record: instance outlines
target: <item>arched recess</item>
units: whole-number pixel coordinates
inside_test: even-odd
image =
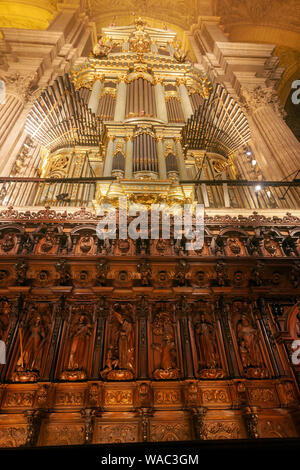
[[[287,328],[286,328],[290,336],[293,340],[295,340],[300,338],[300,317],[299,306],[295,305],[291,310],[288,316],[287,321]]]

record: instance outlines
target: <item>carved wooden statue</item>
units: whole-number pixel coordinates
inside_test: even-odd
[[[46,311],[43,315],[36,306],[32,305],[29,311],[29,318],[25,328],[23,343],[23,356],[20,355],[17,366],[23,365],[26,370],[33,370],[40,371],[46,344],[49,339],[50,321],[50,316]]]
[[[155,316],[152,327],[153,339],[152,348],[154,352],[153,357],[154,366],[153,377],[157,379],[171,379],[179,377],[179,371],[177,361],[177,353],[176,348],[174,328],[171,317],[170,312],[166,311],[159,311]]]
[[[240,319],[237,323],[236,328],[236,333],[238,344],[239,352],[242,364],[247,376],[260,378],[265,377],[267,372],[265,369],[264,364],[259,345],[259,338],[257,329],[253,325],[248,315],[242,314]]]
[[[71,331],[71,338],[70,353],[68,363],[68,369],[75,370],[84,369],[87,364],[87,356],[89,349],[89,340],[92,333],[93,328],[91,324],[87,315],[83,313],[79,317],[76,323],[73,324]]]
[[[219,378],[224,377],[224,373],[220,366],[220,359],[216,335],[215,326],[212,321],[208,320],[204,312],[200,311],[195,317],[193,322],[198,362],[198,373],[200,377],[207,378]]]
[[[112,321],[110,338],[106,358],[105,367],[101,373],[102,377],[117,380],[125,380],[133,377],[135,373],[135,336],[133,320],[133,310],[131,304],[115,304],[112,308]]]

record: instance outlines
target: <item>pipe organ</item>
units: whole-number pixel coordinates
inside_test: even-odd
[[[24,208],[15,203],[0,207],[0,338],[7,346],[7,364],[0,365],[0,446],[83,444],[293,437],[299,436],[300,411],[299,404],[300,366],[292,363],[292,344],[300,335],[298,299],[300,295],[300,220],[284,208],[277,214],[253,212],[261,201],[251,185],[244,194],[240,192],[240,181],[232,188],[229,183],[236,178],[235,156],[250,140],[248,118],[232,95],[220,84],[213,88],[210,78],[200,66],[194,68],[176,42],[176,33],[165,29],[151,28],[140,18],[127,27],[103,28],[103,36],[87,59],[76,59],[67,75],[54,81],[33,104],[26,125],[32,143],[41,146],[39,178],[31,178],[32,191],[27,191],[22,201]],[[117,208],[120,196],[147,206],[164,203],[171,208],[198,202],[205,205],[203,247],[187,248],[187,233],[175,239],[175,218],[171,218],[170,238],[151,238],[149,215],[147,239],[121,238],[118,221],[115,239],[99,239],[97,228],[104,203]],[[4,202],[21,190],[19,181],[13,186],[5,179],[0,194]],[[6,105],[17,112],[19,105],[10,96]]]

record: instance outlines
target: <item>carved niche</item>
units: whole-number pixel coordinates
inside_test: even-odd
[[[58,253],[59,243],[59,237],[62,230],[61,226],[55,227],[51,225],[47,226],[43,224],[37,228],[34,234],[34,238],[36,239],[36,244],[35,253],[41,255],[54,255]]]
[[[106,346],[106,351],[104,368],[101,372],[101,376],[108,380],[130,380],[136,375],[136,334],[134,309],[131,303],[116,303],[111,306],[109,322],[109,327],[107,331]]]
[[[15,355],[15,364],[11,378],[13,382],[33,382],[43,377],[44,369],[48,359],[48,353],[51,340],[53,325],[53,316],[51,304],[44,302],[36,302],[28,305],[26,315],[19,327],[19,341],[16,342]]]
[[[195,348],[194,346],[195,368],[197,377],[201,378],[210,379],[224,378],[226,374],[223,368],[221,358],[219,341],[217,331],[217,324],[212,311],[211,306],[203,302],[198,302],[193,305],[191,322],[192,328],[192,336],[194,339]]]
[[[133,240],[129,239],[117,239],[115,244],[115,248],[114,255],[117,256],[126,256],[124,255],[130,256],[134,256],[135,254],[135,248]]]
[[[64,342],[65,346],[63,357],[63,370],[60,375],[60,379],[63,380],[72,381],[83,380],[87,378],[90,367],[92,348],[94,340],[94,332],[95,328],[94,315],[94,310],[93,305],[81,303],[83,304],[76,304],[72,306],[70,317],[66,321],[66,333]]]
[[[174,316],[174,310],[172,305],[168,303],[157,303],[153,309],[153,314],[151,326],[151,350],[152,372],[153,378],[158,380],[177,379],[180,375],[177,338],[177,327]]]
[[[82,229],[71,232],[73,238],[75,242],[74,254],[77,255],[86,256],[95,255],[97,251],[97,246],[96,239],[95,228],[85,228],[87,229]]]
[[[247,378],[264,378],[268,377],[268,372],[263,357],[261,339],[259,331],[254,321],[250,306],[246,302],[238,301],[233,303],[232,324],[237,346],[237,349],[241,364],[244,373]]]
[[[21,234],[21,233],[16,231],[18,230],[13,228],[7,227],[8,228],[3,228],[0,233],[0,255],[13,255],[17,254],[18,251]]]
[[[244,244],[242,242],[236,233],[232,233],[226,240],[225,249],[225,254],[228,256],[246,256],[246,252]]]
[[[278,256],[282,256],[282,251],[279,244],[279,241],[274,238],[278,238],[272,231],[265,233],[264,236],[262,247],[263,255],[266,256],[273,257]]]

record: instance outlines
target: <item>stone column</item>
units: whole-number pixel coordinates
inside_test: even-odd
[[[178,85],[179,93],[181,100],[182,108],[185,119],[187,121],[192,114],[193,116],[193,111],[189,95],[187,89],[185,85],[182,81],[178,81]]]
[[[157,148],[158,164],[159,178],[162,180],[167,179],[166,166],[164,152],[163,138],[162,136],[158,136],[157,139]]]
[[[104,177],[111,176],[113,159],[114,147],[114,137],[110,136],[109,137],[109,141],[107,146],[105,159],[103,175]]]
[[[125,118],[126,98],[127,89],[127,85],[125,81],[126,77],[122,76],[119,80],[120,80],[117,87],[116,102],[114,118],[114,121],[121,122],[123,122]]]
[[[252,132],[253,149],[255,153],[255,157],[261,168],[265,178],[281,180],[291,174],[297,172],[300,168],[300,163],[299,159],[300,151],[300,144],[283,119],[278,98],[276,92],[271,88],[265,88],[260,86],[251,90],[246,88],[242,93],[246,103],[246,108],[249,115],[249,122]]]
[[[161,82],[157,81],[155,85],[155,100],[156,104],[157,118],[161,120],[161,121],[168,122],[167,110],[165,100],[164,88]]]
[[[125,169],[125,178],[130,180],[133,176],[133,135],[131,134],[126,137],[127,142],[126,143],[126,150]]]
[[[27,116],[35,97],[39,93],[38,88],[32,92],[32,87],[37,85],[37,79],[34,78],[34,72],[30,73],[22,74],[18,72],[4,74],[4,80],[6,84],[6,103],[0,105],[0,170],[2,176],[9,176],[17,155],[21,148],[25,139],[26,135],[24,131],[24,126]]]
[[[187,180],[188,178],[187,172],[184,159],[184,156],[181,144],[181,140],[179,137],[175,139],[176,153],[177,160],[179,173],[179,176],[181,180]]]
[[[94,114],[96,114],[99,104],[99,102],[103,86],[103,77],[100,78],[102,79],[96,79],[93,85],[91,94],[89,99],[88,106]]]

